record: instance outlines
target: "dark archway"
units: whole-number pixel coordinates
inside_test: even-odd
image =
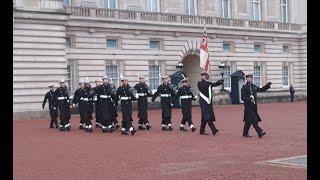
[[[198,54],[199,53],[194,53],[185,56],[182,61],[183,65],[183,71],[187,76],[190,80],[190,84],[192,88],[194,91],[195,95],[198,94],[197,82],[199,81],[201,77],[200,75],[201,71],[200,66],[200,58]]]

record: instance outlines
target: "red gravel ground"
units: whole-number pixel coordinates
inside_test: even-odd
[[[118,179],[176,179],[180,179],[245,180],[303,180],[307,178],[307,169],[275,166],[257,163],[263,161],[286,157],[303,155],[307,153],[307,107],[306,102],[287,103],[260,104],[258,108],[262,119],[261,127],[268,133],[262,139],[258,138],[253,128],[249,129],[253,138],[242,138],[243,121],[243,105],[226,105],[214,107],[217,120],[216,125],[220,130],[217,136],[199,136],[200,112],[199,107],[193,107],[193,119],[197,128],[197,132],[182,132],[178,130],[182,115],[180,109],[173,109],[173,121],[174,129],[171,133],[161,131],[160,122],[161,110],[153,110],[149,112],[152,129],[148,131],[139,131],[133,136],[122,136],[119,131],[111,134],[104,134],[96,128],[93,133],[87,133],[78,129],[79,115],[72,115],[72,128],[70,132],[60,132],[55,129],[49,129],[49,119],[25,120],[18,120],[13,122],[13,176],[15,180],[36,180],[40,179],[53,180],[84,180],[93,179],[97,180]],[[137,112],[134,112],[134,124],[137,125]],[[121,122],[121,113],[119,113],[119,122]],[[206,132],[210,132],[208,126]]]

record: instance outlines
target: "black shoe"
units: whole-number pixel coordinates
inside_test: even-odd
[[[128,135],[129,134],[128,131],[122,131],[120,132],[124,135]]]
[[[196,131],[196,129],[197,128],[193,127],[191,129],[192,132]]]
[[[63,127],[61,127],[60,126],[59,131],[66,131],[67,129]]]
[[[146,129],[148,130],[152,128],[151,127],[150,125],[146,125]]]
[[[209,135],[209,134],[204,132],[200,132],[200,135]]]
[[[219,130],[217,128],[214,132],[213,130],[213,135],[216,135],[217,132],[218,134]]]
[[[266,132],[262,132],[262,133],[258,135],[259,137],[260,138],[266,134]]]
[[[65,130],[70,131],[71,130],[71,126],[69,126],[65,128],[67,129]]]
[[[162,129],[163,131],[167,131],[169,129],[167,127],[163,126]]]
[[[183,127],[180,127],[180,130],[182,131],[186,131],[188,130]]]
[[[116,124],[115,127],[115,129],[119,129],[120,127],[120,125]]]
[[[85,131],[88,132],[93,132],[93,129],[91,128],[86,128]]]
[[[146,130],[146,128],[142,126],[138,126],[138,130]]]
[[[169,125],[168,130],[172,130],[174,129],[170,126]]]
[[[136,131],[134,128],[131,132],[131,135],[134,135]]]
[[[101,129],[103,133],[110,132],[110,129],[108,128],[101,127]]]
[[[247,137],[253,137],[249,135],[243,135],[243,137],[249,138]]]
[[[79,129],[84,130],[82,129],[86,129],[82,126],[84,125],[79,125]]]

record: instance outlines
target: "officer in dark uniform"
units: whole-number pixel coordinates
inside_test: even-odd
[[[55,94],[58,100],[58,107],[60,115],[60,121],[59,130],[62,131],[68,131],[71,129],[70,120],[71,116],[70,109],[70,104],[68,92],[64,79],[60,80],[60,87],[59,87],[55,90]]]
[[[205,133],[205,128],[207,123],[208,124],[212,131],[213,135],[215,135],[218,131],[215,126],[213,122],[214,121],[216,121],[215,116],[213,111],[212,96],[212,87],[215,87],[220,85],[223,83],[223,79],[216,81],[218,82],[213,83],[209,81],[209,75],[207,72],[203,71],[201,74],[201,81],[199,81],[197,85],[198,87],[200,96],[199,100],[201,111],[201,115],[202,113],[201,119],[200,134],[203,135],[210,135],[207,133]]]
[[[120,128],[120,124],[119,126],[117,119],[118,115],[117,110],[118,102],[115,102],[112,98],[112,102],[111,100],[110,104],[112,116],[112,120],[113,118],[112,123],[114,124],[112,124],[115,129],[116,129]],[[112,91],[113,95],[114,93],[115,95],[117,90],[112,80],[112,78],[110,78],[110,84]]]
[[[183,86],[179,88],[177,94],[176,98],[180,99],[179,100],[182,111],[183,117],[180,126],[180,130],[185,131],[187,131],[187,129],[183,128],[187,121],[192,132],[194,132],[196,129],[193,124],[192,119],[192,100],[196,100],[188,81],[188,78],[186,78],[182,80],[182,82]]]
[[[131,101],[134,100],[135,100],[135,98],[132,93],[131,87],[129,86],[128,81],[127,79],[122,77],[121,80],[121,86],[117,88],[116,97],[115,103],[116,102],[119,100],[121,101],[122,117],[123,118],[122,123],[122,128],[121,130],[122,134],[127,135],[129,134],[129,132],[133,135],[134,135],[136,131],[132,124],[133,119],[132,118],[132,105]]]
[[[89,117],[90,121],[93,120],[93,115],[92,117],[93,110],[93,106],[94,102],[93,99],[93,95],[89,100]],[[89,87],[91,93],[92,90],[93,91],[92,87],[90,83],[89,82],[87,86]],[[89,79],[86,80],[89,81]]]
[[[241,91],[241,98],[244,102],[244,108],[245,106],[244,113],[244,117],[243,121],[245,122],[243,132],[243,137],[252,137],[248,134],[251,124],[252,124],[258,134],[259,138],[260,138],[266,134],[258,125],[258,122],[261,122],[261,119],[257,111],[257,92],[264,92],[268,90],[270,88],[271,82],[269,82],[264,86],[261,88],[252,83],[253,79],[253,75],[251,74],[247,74],[246,76],[246,80],[247,80],[246,84],[242,86]]]
[[[147,114],[148,106],[148,101],[147,97],[152,97],[151,91],[145,82],[145,77],[140,75],[139,78],[139,83],[138,83],[133,87],[136,89],[137,93],[136,92],[136,97],[138,100],[138,116],[139,120],[138,125],[139,123],[138,129],[141,130],[145,130],[145,129],[149,130],[151,127],[148,120],[148,112]]]
[[[171,115],[172,103],[172,99],[175,95],[176,93],[174,89],[170,87],[168,80],[168,76],[163,76],[162,79],[163,83],[158,87],[151,100],[153,102],[155,101],[156,97],[160,95],[161,99],[162,116],[162,120],[161,124],[162,126],[162,130],[173,130],[171,123]]]
[[[75,91],[73,101],[73,107],[75,107],[79,102],[79,106],[78,110],[80,114],[80,120],[79,129],[85,129],[85,117],[81,114],[83,114],[82,110],[81,110],[83,106],[80,107],[80,99],[85,90],[84,82],[82,79],[79,83],[79,85],[80,87]]]
[[[98,86],[97,91],[97,101],[99,109],[99,114],[100,119],[99,122],[101,126],[102,132],[112,132],[115,130],[112,125],[112,121],[113,119],[110,105],[111,103],[110,102],[115,99],[115,95],[112,92],[111,86],[110,86],[108,77],[106,76],[102,77],[103,83],[102,85]]]
[[[290,100],[292,103],[294,99],[294,95],[295,91],[291,83],[290,85],[290,89],[289,87],[290,95]]]
[[[50,90],[46,93],[42,104],[42,105],[43,110],[48,99],[49,103],[49,108],[51,120],[50,123],[50,128],[56,128],[58,129],[58,123],[57,119],[58,115],[58,104],[57,99],[54,93],[54,86],[55,85],[51,84],[48,86]],[[54,126],[55,124],[55,127]]]
[[[95,80],[95,82],[96,86],[92,88],[92,89],[94,93],[92,100],[94,105],[95,111],[95,119],[96,117],[95,126],[96,128],[100,128],[99,118],[100,118],[98,102],[97,101],[97,89],[102,83],[102,79],[99,78]]]

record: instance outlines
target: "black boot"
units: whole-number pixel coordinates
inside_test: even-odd
[[[66,131],[66,128],[62,125],[59,126],[59,131]]]
[[[138,130],[146,130],[146,128],[141,125],[139,125],[138,128]]]
[[[115,125],[115,129],[119,129],[120,127],[120,125],[116,124]]]
[[[87,127],[86,125],[85,131],[88,132],[93,132],[92,125],[88,125]]]
[[[219,131],[220,130],[216,129],[212,131],[213,135],[217,135],[215,134],[219,132]]]
[[[197,128],[193,127],[191,129],[192,132],[196,131],[196,129]]]
[[[185,129],[185,128],[180,126],[180,130],[183,131],[187,131],[187,129]]]
[[[124,135],[128,135],[129,134],[127,130],[126,131],[122,131],[120,132]]]
[[[51,119],[49,128],[54,128],[53,123],[54,125],[54,120],[52,119]]]
[[[249,138],[247,137],[253,137],[249,135],[243,135],[243,137]]]
[[[152,128],[151,127],[148,123],[146,126],[147,131],[148,130]]]
[[[132,136],[133,135],[134,135],[136,131],[135,129],[134,129],[130,131]]]
[[[260,139],[261,137],[262,139],[262,135],[263,137],[266,133],[267,132],[262,132],[258,135]]]
[[[168,130],[171,130],[169,131],[173,130],[172,126],[168,126]]]

